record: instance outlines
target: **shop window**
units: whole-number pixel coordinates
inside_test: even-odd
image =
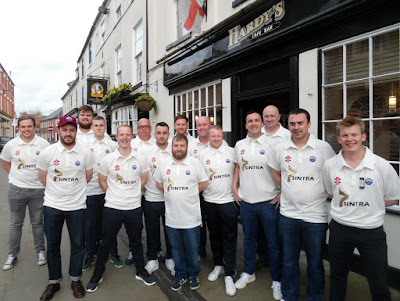
[[[124,107],[116,109],[112,112],[111,119],[111,132],[112,136],[117,134],[117,130],[120,125],[128,125],[131,127],[134,134],[137,134],[137,130],[138,112],[136,107],[132,106],[126,106],[128,107]]]
[[[143,24],[142,19],[134,29],[134,60],[133,64],[134,70],[133,69],[134,79],[133,83],[138,83],[142,81],[142,61],[143,39]]]
[[[182,92],[182,93],[175,95],[175,111],[176,115],[182,114],[187,116],[189,120],[189,133],[193,136],[197,136],[195,122],[199,116],[208,116],[212,124],[218,125],[222,126],[222,88],[221,83],[219,80],[218,82],[210,83],[206,85]]]
[[[400,111],[399,98],[400,64],[399,46],[400,24],[392,26],[328,46],[322,49],[322,110],[323,138],[330,143],[337,153],[341,149],[337,141],[335,125],[337,121],[350,114],[361,118],[365,121],[368,138],[365,143],[374,153],[388,160],[399,174],[400,156]],[[400,206],[393,206],[391,209],[400,211]]]

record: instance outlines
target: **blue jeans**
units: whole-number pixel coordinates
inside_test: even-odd
[[[198,251],[200,239],[200,226],[194,228],[188,229],[177,229],[166,226],[167,233],[171,243],[172,249],[173,258],[175,262],[175,267],[176,277],[186,278],[196,276],[200,273],[200,268],[198,265]]]
[[[70,239],[70,257],[69,274],[72,281],[76,281],[80,279],[82,274],[82,267],[85,250],[85,239],[84,235],[85,223],[85,216],[86,210],[84,209],[73,211],[62,211],[50,207],[44,206],[44,229],[47,241],[47,261],[49,273],[49,283],[59,283],[62,279],[62,275],[61,260],[60,247],[64,222],[66,221]]]
[[[86,257],[93,257],[96,253],[97,246],[99,246],[101,240],[102,224],[103,212],[105,200],[104,201],[105,194],[101,194],[99,195],[87,196],[86,204],[87,206],[86,212],[85,229],[86,251]],[[118,255],[117,241],[116,238],[110,253],[110,254],[114,255]]]
[[[361,264],[370,287],[371,297],[372,301],[387,301],[391,300],[391,295],[388,284],[388,262],[386,236],[383,226],[373,229],[363,229],[347,226],[340,224],[333,219],[329,225],[330,232],[329,243],[329,256],[331,272],[330,279],[330,301],[344,301],[346,297],[347,279],[352,262],[353,252],[356,247],[360,254]]]
[[[105,207],[103,217],[103,223],[102,238],[94,271],[93,276],[100,279],[105,270],[105,265],[108,259],[110,250],[123,223],[124,224],[129,240],[129,246],[132,251],[133,258],[138,275],[144,271],[144,266],[143,247],[141,242],[143,225],[142,220],[142,209],[141,207],[131,210],[121,210]]]
[[[172,258],[171,246],[169,242],[168,236],[165,229],[165,202],[150,202],[145,200],[142,205],[145,219],[146,232],[147,238],[147,260],[156,260],[158,251],[161,250],[160,229],[160,218],[162,219],[164,230],[164,234],[166,245],[167,255],[167,259]]]
[[[320,301],[323,299],[325,286],[325,276],[323,262],[323,253],[326,242],[327,223],[314,223],[306,222],[302,220],[289,218],[281,215],[279,222],[279,232],[282,243],[283,251],[282,270],[283,268],[282,286],[281,288],[284,301],[294,301],[299,299],[300,291],[300,279],[299,258],[302,244],[303,244],[307,259],[307,301]]]
[[[25,218],[26,208],[28,206],[32,231],[36,253],[45,250],[44,243],[43,205],[44,189],[31,189],[21,188],[14,185],[10,184],[8,195],[10,212],[9,248],[9,254],[18,255],[20,250],[20,244],[23,224]]]
[[[258,230],[258,222],[261,222],[267,242],[270,264],[270,270],[272,281],[280,281],[282,276],[281,257],[281,249],[278,232],[279,210],[275,209],[275,204],[272,204],[268,201],[252,204],[247,203],[244,201],[240,201],[240,213],[244,235],[244,240],[243,244],[245,259],[245,266],[244,271],[249,274],[255,274],[256,251],[257,247],[256,245]]]

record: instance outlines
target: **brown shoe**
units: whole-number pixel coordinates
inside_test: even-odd
[[[75,298],[81,298],[85,296],[85,290],[80,280],[76,281],[72,281],[71,284],[71,289],[73,290],[73,294]]]
[[[45,290],[41,296],[40,299],[42,301],[47,301],[51,300],[56,292],[60,290],[60,284],[58,283],[54,283],[56,284],[49,284],[47,285]]]

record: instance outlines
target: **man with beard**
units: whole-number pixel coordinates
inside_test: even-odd
[[[44,226],[47,242],[47,253],[49,276],[49,283],[39,300],[50,300],[59,289],[62,276],[60,246],[64,221],[66,221],[70,239],[70,257],[69,274],[72,281],[71,286],[74,297],[79,298],[85,296],[85,291],[80,280],[82,275],[82,266],[85,249],[85,227],[86,197],[85,192],[86,184],[92,178],[94,163],[94,156],[88,149],[75,141],[77,130],[77,123],[74,117],[67,115],[60,118],[58,129],[60,139],[58,143],[49,146],[40,153],[37,163],[39,174],[39,179],[45,187],[44,206]]]
[[[176,132],[175,135],[179,135],[177,134],[183,135],[187,138],[188,142],[190,142],[195,139],[188,133],[189,126],[189,122],[188,118],[184,115],[177,115],[174,119],[174,128]],[[170,138],[168,143],[172,143],[172,138]]]
[[[205,207],[204,205],[210,236],[210,243],[213,254],[214,268],[208,277],[208,281],[216,281],[221,273],[225,272],[225,280],[226,294],[233,297],[236,293],[236,288],[232,279],[236,273],[237,218],[238,214],[238,210],[234,198],[232,190],[232,183],[235,166],[234,159],[234,149],[224,144],[223,143],[223,132],[221,127],[217,125],[212,125],[210,132],[210,145],[200,155],[200,160],[204,167],[209,178],[208,186],[203,192]]]
[[[17,256],[20,250],[20,244],[26,209],[28,206],[35,248],[38,258],[37,262],[39,266],[46,264],[44,241],[43,208],[44,187],[40,182],[38,176],[36,163],[40,152],[50,144],[44,139],[35,135],[35,119],[28,115],[23,115],[18,120],[19,137],[14,138],[6,144],[1,153],[2,164],[4,168],[9,175],[9,181],[10,185],[8,194],[9,200],[9,206],[11,214],[10,220],[9,243],[9,251],[7,260],[3,267],[3,270],[8,270],[12,268],[17,259]]]
[[[165,263],[166,267],[170,270],[172,275],[175,276],[174,263],[172,256],[171,246],[165,228],[165,202],[163,192],[158,189],[156,185],[155,172],[165,161],[171,159],[171,146],[168,142],[169,134],[169,127],[165,122],[161,122],[156,125],[155,130],[156,145],[149,149],[147,156],[150,169],[149,174],[148,181],[145,187],[145,199],[142,204],[144,213],[147,238],[147,257],[148,261],[145,268],[150,274],[159,268],[159,262],[157,258],[158,251],[161,250],[160,229],[160,218],[162,219],[167,253]]]
[[[180,290],[183,284],[190,280],[190,287],[193,291],[200,287],[198,275],[200,271],[198,264],[198,251],[200,235],[201,217],[199,193],[207,187],[207,176],[204,169],[198,159],[187,155],[188,143],[186,136],[179,134],[172,139],[172,158],[164,163],[161,168],[157,168],[156,175],[157,187],[164,192],[165,202],[165,213],[167,233],[172,247],[172,252],[175,263],[175,280],[171,287],[172,290],[176,291]]]
[[[145,270],[144,265],[143,247],[141,242],[143,225],[142,219],[141,195],[148,178],[148,165],[138,153],[133,151],[131,145],[131,141],[133,137],[132,130],[129,125],[120,125],[117,130],[118,147],[116,151],[103,159],[100,165],[99,178],[99,183],[101,187],[106,194],[103,215],[103,226],[102,239],[98,253],[95,269],[86,289],[89,292],[95,292],[102,281],[102,277],[110,250],[123,223],[124,224],[132,252],[136,268],[136,273],[135,278],[150,286],[155,284],[154,278]]]
[[[91,128],[94,115],[93,109],[90,106],[86,105],[82,105],[78,110],[78,117],[79,125],[78,125],[76,141],[80,143],[86,144],[88,145],[94,134]]]

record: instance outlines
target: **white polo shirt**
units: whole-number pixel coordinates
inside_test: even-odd
[[[117,149],[113,153],[107,156],[101,161],[99,173],[107,177],[107,182],[108,188],[105,197],[105,207],[107,207],[119,210],[132,210],[141,207],[141,175],[149,170],[148,165],[144,164],[144,159],[136,152],[132,151],[128,158],[124,158]]]
[[[148,154],[147,161],[149,165],[149,173],[148,180],[145,187],[145,197],[146,201],[153,202],[164,202],[164,193],[156,187],[156,181],[155,174],[156,170],[162,166],[164,162],[171,160],[172,156],[171,147],[169,143],[164,151],[156,145],[155,145],[150,149]]]
[[[188,149],[188,154],[197,158],[199,158],[199,154],[204,150],[206,149],[209,144],[209,142],[205,144],[201,143],[198,137],[193,139],[189,142]]]
[[[233,202],[234,198],[232,188],[233,175],[235,167],[234,158],[234,149],[223,144],[217,149],[208,146],[201,154],[199,159],[205,169],[208,179],[208,187],[203,192],[203,196],[206,201],[211,203],[222,204]]]
[[[198,184],[204,182],[208,179],[204,169],[199,160],[188,155],[183,162],[177,163],[172,159],[163,164],[161,168],[157,168],[155,175],[156,181],[163,184],[164,188],[165,206],[165,213],[166,225],[172,228],[181,229],[190,229],[201,225],[201,216]]]
[[[80,130],[80,126],[78,124],[77,131],[76,140],[77,142],[82,144],[89,145],[90,143],[90,142],[94,136],[94,133],[92,129],[88,130],[90,131],[86,133],[84,133]]]
[[[135,138],[131,140],[131,146],[134,152],[139,152],[141,156],[146,157],[150,148],[151,148],[155,145],[156,141],[152,136],[148,141],[144,141],[142,140],[138,137]]]
[[[246,138],[237,142],[234,149],[235,153],[234,162],[238,164],[240,168],[239,193],[239,197],[244,201],[248,203],[257,203],[274,199],[278,193],[278,188],[273,179],[271,171],[268,165],[268,160],[272,153],[271,145],[269,144],[265,135],[261,135],[258,139],[255,140],[247,136]]]
[[[90,150],[94,155],[95,160],[95,164],[93,172],[93,176],[91,180],[86,187],[86,196],[100,195],[105,193],[101,188],[98,181],[98,175],[100,164],[103,158],[108,155],[114,152],[118,148],[118,143],[109,138],[105,137],[101,140],[98,140],[93,136],[90,141],[88,147],[89,145]]]
[[[72,211],[86,208],[86,196],[85,192],[86,184],[86,171],[93,169],[95,161],[92,153],[84,146],[78,143],[70,150],[64,147],[60,141],[43,150],[39,156],[37,163],[37,167],[42,170],[47,172],[45,193],[44,200],[44,205],[53,208],[64,211]]]
[[[273,147],[276,145],[289,139],[291,139],[291,135],[290,131],[285,128],[280,124],[280,126],[277,132],[276,131],[273,135],[269,135],[265,130],[265,127],[262,128],[262,132],[267,136],[268,140],[268,141],[271,145]]]
[[[327,223],[327,214],[326,203],[327,195],[322,186],[321,179],[321,170],[324,162],[335,155],[333,149],[327,142],[317,139],[311,134],[306,144],[300,149],[295,145],[291,139],[277,145],[269,161],[269,166],[274,169],[281,172],[281,186],[280,213],[287,217],[295,219],[301,219],[307,222],[316,223]]]
[[[373,229],[382,226],[384,222],[385,206],[384,200],[398,200],[400,197],[400,183],[398,175],[392,166],[384,159],[374,154],[366,147],[365,156],[358,166],[354,169],[346,163],[342,155],[342,150],[334,157],[325,162],[322,171],[322,175],[323,185],[328,194],[333,195],[331,203],[331,214],[333,219],[339,223],[348,226],[364,229]]]
[[[9,141],[4,147],[1,153],[0,158],[5,161],[11,162],[11,167],[8,179],[10,184],[14,185],[21,188],[32,189],[44,189],[44,187],[38,179],[37,160],[39,155],[43,149],[50,145],[46,140],[36,135],[35,135],[32,141],[28,143],[24,142],[19,136]]]
[[[188,140],[189,144],[192,140],[196,139],[187,132],[187,136],[186,136]],[[168,143],[172,145],[172,141],[173,137],[177,136],[176,135],[176,133],[174,136],[169,138],[168,141]]]

